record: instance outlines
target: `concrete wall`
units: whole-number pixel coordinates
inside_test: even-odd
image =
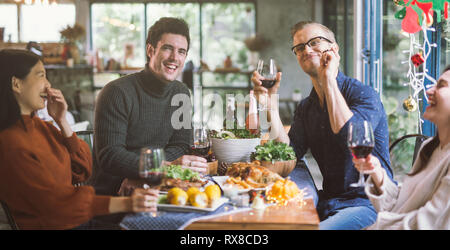
[[[271,46],[260,53],[262,59],[273,57],[282,70],[283,74],[280,90],[280,98],[290,98],[294,89],[298,88],[301,90],[303,97],[308,96],[312,87],[310,79],[303,71],[300,67],[295,56],[291,51],[292,41],[290,34],[290,29],[296,22],[307,20],[313,20],[321,22],[322,18],[322,0],[280,0],[276,1],[270,0],[257,0],[256,10],[257,16],[257,32],[262,34],[271,41]]]

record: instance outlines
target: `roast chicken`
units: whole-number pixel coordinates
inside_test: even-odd
[[[263,188],[270,184],[274,183],[278,180],[284,180],[279,174],[275,173],[260,165],[260,161],[254,161],[250,163],[241,162],[235,163],[227,168],[226,175],[235,178],[239,178],[254,188]]]

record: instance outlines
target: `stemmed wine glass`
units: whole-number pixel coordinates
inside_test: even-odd
[[[276,82],[277,69],[276,66],[275,62],[272,58],[268,61],[260,60],[259,59],[257,67],[257,71],[263,78],[262,80],[261,78],[262,86],[266,88],[270,88],[274,86]]]
[[[160,148],[145,147],[141,148],[139,164],[139,174],[141,178],[145,180],[144,188],[152,187],[157,188],[162,182],[165,176],[167,169],[163,165],[163,161],[165,161],[165,156],[164,149]],[[161,212],[158,212],[149,214],[154,217],[161,215]]]
[[[201,127],[203,128],[198,128],[194,129],[193,134],[193,144],[191,147],[192,152],[194,155],[202,157],[206,159],[208,158],[211,142],[210,143],[209,131],[208,129]]]
[[[352,153],[353,157],[358,158],[366,158],[372,151],[375,143],[374,138],[372,126],[369,122],[365,120],[361,124],[360,122],[356,123],[351,122],[349,125],[348,140],[348,146]],[[359,171],[360,175],[358,182],[350,184],[351,187],[364,187],[364,175],[363,171]]]
[[[268,89],[273,87],[274,86],[276,82],[277,68],[274,59],[271,58],[271,59],[267,61],[261,60],[258,61],[257,70],[257,72],[261,75],[262,79],[261,78],[262,86]],[[271,100],[266,100],[266,104],[260,104],[260,109],[258,110],[263,111],[267,110],[267,102]]]

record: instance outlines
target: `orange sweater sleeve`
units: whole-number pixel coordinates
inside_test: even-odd
[[[93,188],[89,186],[75,187],[69,183],[64,183],[59,181],[48,167],[43,166],[38,159],[32,152],[20,150],[8,151],[8,157],[1,157],[4,161],[0,170],[0,189],[3,190],[1,196],[6,196],[10,207],[17,216],[18,223],[21,228],[29,228],[63,229],[72,228],[86,222],[96,215],[109,214],[109,196],[96,196]],[[7,190],[13,190],[14,197],[8,196]]]
[[[92,159],[92,154],[90,148],[86,142],[76,136],[75,132],[71,137],[67,138],[63,138],[63,142],[67,148],[69,152],[71,160],[72,176],[72,184],[83,182],[87,180],[92,173],[93,162]]]

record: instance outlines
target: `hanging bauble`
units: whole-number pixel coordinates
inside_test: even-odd
[[[424,63],[425,60],[424,59],[421,52],[420,52],[416,54],[412,56],[411,55],[411,60],[413,64],[417,67],[423,63]]]
[[[418,107],[417,102],[411,97],[413,96],[409,96],[408,98],[403,101],[403,106],[404,110],[408,111],[409,112],[414,112],[417,108]]]

